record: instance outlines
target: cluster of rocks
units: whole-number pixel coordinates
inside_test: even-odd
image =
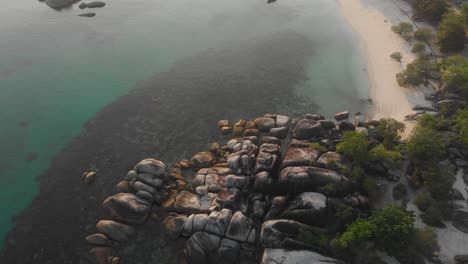
[[[134,169],[128,172],[124,181],[119,182],[116,187],[118,193],[109,197],[103,201],[103,207],[107,214],[108,218],[100,221],[96,224],[96,233],[87,237],[86,240],[92,247],[90,253],[94,258],[96,263],[103,264],[118,264],[121,260],[114,248],[121,243],[125,243],[132,239],[136,232],[134,226],[143,224],[147,221],[153,205],[160,205],[168,196],[167,188],[169,183],[167,167],[163,162],[153,159],[145,159],[135,165]]]
[[[163,223],[168,233],[174,237],[186,237],[185,258],[182,263],[341,263],[341,261],[328,256],[328,252],[310,243],[303,237],[304,232],[317,235],[326,233],[325,227],[335,221],[334,212],[340,205],[348,206],[354,210],[369,210],[368,198],[354,192],[351,180],[340,172],[350,168],[351,162],[334,151],[334,146],[340,139],[342,132],[355,128],[355,123],[348,121],[349,113],[344,112],[336,115],[338,124],[319,115],[308,115],[302,120],[293,120],[287,116],[275,115],[266,115],[250,121],[240,120],[231,126],[229,120],[221,120],[218,124],[221,133],[226,136],[232,133],[235,137],[222,146],[217,143],[212,144],[209,152],[201,152],[196,154],[189,160],[180,161],[171,174],[175,180],[177,185],[162,206],[169,214]],[[312,142],[320,142],[322,147],[315,149]],[[191,175],[185,176],[184,170],[195,170]],[[324,192],[333,186],[334,193]]]
[[[356,130],[370,135],[375,125],[358,118],[353,122],[349,121],[349,112],[336,114],[335,120],[326,120],[323,116],[307,114],[303,120],[295,120],[286,116],[269,114],[250,121],[240,120],[231,127],[229,121],[223,119],[218,125],[222,135],[234,134],[234,138],[228,139],[225,145],[212,143],[209,150],[197,153],[189,160],[181,160],[169,171],[163,162],[153,159],[146,159],[138,163],[117,186],[118,193],[106,199],[102,204],[110,218],[99,221],[96,227],[97,232],[86,239],[93,247],[91,251],[99,263],[120,263],[115,248],[116,243],[128,242],[136,233],[134,226],[146,223],[151,210],[156,206],[164,212],[163,228],[170,237],[187,239],[182,255],[178,257],[178,263],[321,263],[343,263],[331,256],[329,251],[311,241],[328,233],[327,227],[345,225],[336,216],[339,209],[346,208],[356,214],[369,213],[370,203],[367,197],[356,192],[356,187],[348,176],[352,163],[337,152],[335,146],[340,142],[343,131]]]

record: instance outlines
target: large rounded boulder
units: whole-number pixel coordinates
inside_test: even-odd
[[[302,119],[296,126],[294,130],[294,138],[304,140],[319,136],[321,135],[323,130],[322,129],[321,124],[319,121],[310,119]]]
[[[141,224],[145,222],[149,214],[151,206],[151,203],[146,200],[135,195],[130,193],[119,193],[109,197],[103,202],[103,206],[110,214],[113,219],[127,223],[132,224]]]

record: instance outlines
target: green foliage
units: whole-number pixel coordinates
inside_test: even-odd
[[[426,162],[437,160],[442,157],[446,155],[446,147],[444,139],[441,137],[439,132],[435,130],[435,120],[432,116],[428,115],[423,115],[418,122],[416,126],[413,130],[407,144],[407,150],[410,157],[413,161],[417,163]]]
[[[465,41],[465,24],[463,16],[455,13],[447,13],[441,22],[437,35],[438,42],[440,47],[440,50],[445,53],[455,52],[459,52],[464,49]]]
[[[468,108],[464,108],[466,109],[459,109],[454,119],[455,121],[455,126],[457,133],[458,131],[458,136],[461,142],[467,147],[468,147]]]
[[[464,57],[460,55],[454,55],[456,56],[451,56],[444,59],[438,64],[439,68],[442,73],[442,81],[447,85],[450,90],[455,91],[461,91],[464,96],[468,99],[468,60]]]
[[[462,7],[462,12],[464,17],[465,25],[468,25],[468,3],[464,3]]]
[[[401,63],[403,58],[403,56],[401,52],[395,52],[391,54],[390,57],[392,59],[396,61],[397,62]]]
[[[412,37],[413,30],[413,25],[410,23],[404,22],[402,22],[395,26],[392,26],[392,31],[402,36],[405,40],[410,41]]]
[[[379,144],[379,145],[373,148],[370,152],[370,159],[373,161],[382,161],[388,164],[393,168],[398,168],[401,164],[402,154],[398,151],[394,150],[390,150],[386,148],[383,144]]]
[[[359,165],[362,164],[368,160],[368,142],[364,133],[360,133],[353,131],[347,131],[344,133],[343,140],[336,147],[338,152],[352,159],[355,165]]]
[[[316,142],[310,144],[310,148],[314,149],[322,153],[326,152],[327,150],[327,149],[318,143]]]
[[[376,228],[371,221],[359,218],[347,227],[346,231],[340,236],[340,240],[341,244],[345,247],[356,246],[363,246],[372,239],[374,235],[374,231]]]
[[[437,23],[441,20],[443,15],[449,10],[449,5],[446,0],[416,0],[413,5],[414,12],[415,16],[433,23]]]
[[[449,171],[447,167],[435,166],[434,165],[429,167],[429,168],[422,172],[422,176],[424,185],[434,199],[438,201],[448,201],[450,192],[451,192],[454,181],[454,172]]]
[[[423,192],[419,194],[418,194],[415,199],[415,204],[419,210],[423,211],[423,212],[425,211],[431,207],[435,201],[434,200],[429,192]]]
[[[331,239],[329,236],[323,233],[312,230],[304,229],[300,229],[299,231],[298,240],[308,245],[317,247],[324,248],[328,247],[329,244]]]
[[[429,28],[422,28],[424,29],[419,29],[414,32],[414,38],[419,41],[426,42],[430,41],[432,39],[433,35],[432,30]]]
[[[424,83],[429,76],[431,71],[434,70],[434,65],[429,61],[423,58],[419,58],[408,64],[406,69],[402,72],[401,72],[396,75],[398,84],[402,87],[418,86]]]
[[[414,44],[414,45],[412,49],[412,53],[424,53],[426,49],[426,46],[422,43],[418,43]]]
[[[375,213],[369,219],[358,219],[350,225],[349,225],[347,229],[339,238],[340,244],[345,247],[354,246],[362,246],[371,241],[375,243],[375,247],[378,249],[387,251],[389,254],[393,254],[399,250],[407,246],[415,231],[414,224],[414,216],[410,213],[399,207],[392,205],[390,205]]]
[[[421,252],[424,256],[428,258],[432,257],[433,253],[438,250],[439,250],[439,246],[437,238],[437,236],[434,229],[426,226],[426,227],[417,230],[414,237],[412,244],[413,244],[417,251]]]
[[[400,138],[399,134],[403,132],[405,128],[405,124],[391,118],[383,118],[379,120],[381,121],[377,127],[377,129],[379,133],[383,138],[383,145],[388,149],[393,149],[396,141],[400,140]]]
[[[402,183],[400,183],[394,187],[392,191],[393,198],[396,200],[399,200],[404,199],[407,197],[408,193],[406,186]]]

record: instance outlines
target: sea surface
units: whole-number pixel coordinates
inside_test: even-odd
[[[194,154],[190,142],[199,142],[197,147],[206,145],[204,138],[215,139],[217,118],[250,118],[266,113],[280,112],[296,116],[317,112],[331,117],[334,112],[348,110],[352,112],[366,111],[365,99],[369,97],[366,60],[358,37],[342,17],[338,3],[333,0],[279,0],[274,3],[256,0],[178,0],[168,1],[160,0],[106,1],[106,7],[92,10],[98,14],[94,18],[77,17],[78,13],[89,12],[78,9],[78,3],[69,8],[57,11],[40,2],[34,1],[1,1],[0,17],[0,248],[6,248],[8,257],[14,256],[14,247],[18,246],[18,256],[27,253],[20,252],[21,245],[27,245],[20,233],[31,232],[28,241],[40,236],[47,241],[48,230],[38,234],[22,227],[41,222],[41,228],[48,228],[46,218],[60,213],[63,208],[75,207],[85,214],[78,198],[65,196],[81,190],[68,185],[80,185],[81,173],[89,169],[104,171],[113,165],[100,163],[101,156],[92,151],[93,147],[120,146],[118,135],[132,143],[126,151],[138,152],[150,143],[159,150],[125,158],[117,155],[112,162],[128,162],[150,153],[166,159],[169,163]],[[128,133],[120,132],[116,122],[128,122],[132,126]],[[59,170],[88,159],[86,165],[69,171]],[[83,219],[83,231],[92,226],[93,217]],[[103,137],[101,142],[94,144],[88,134]],[[148,137],[133,141],[129,140],[140,132]],[[134,116],[153,124],[146,127]],[[160,109],[152,110],[151,105],[160,102]],[[40,259],[40,249],[36,249],[34,260]],[[98,204],[101,195],[90,195]],[[32,214],[33,208],[41,208],[40,213]],[[90,145],[88,156],[83,141]],[[139,125],[155,132],[138,129]]]

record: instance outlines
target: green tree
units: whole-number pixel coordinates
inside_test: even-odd
[[[413,5],[413,8],[415,16],[433,23],[437,23],[441,20],[443,15],[449,10],[449,5],[446,0],[416,0]]]
[[[417,163],[428,162],[432,161],[437,160],[442,157],[446,154],[446,147],[444,139],[440,135],[435,129],[433,124],[425,124],[429,122],[430,118],[425,119],[424,115],[413,130],[407,144],[408,153],[411,159]]]
[[[390,205],[385,207],[381,210],[374,213],[367,219],[357,219],[356,221],[349,225],[345,232],[341,235],[339,239],[342,245],[346,247],[353,246],[360,246],[364,245],[368,242],[374,242],[377,249],[385,250],[390,254],[394,254],[408,245],[416,230],[414,227],[414,216],[409,212],[401,208],[394,205]]]
[[[396,168],[401,165],[402,154],[398,151],[392,150],[387,149],[383,144],[379,144],[370,151],[370,159],[374,161],[383,161],[389,164],[392,168]]]
[[[402,62],[402,60],[403,56],[401,52],[395,52],[391,54],[390,57],[392,59],[400,63]]]
[[[455,179],[454,178],[454,172],[449,171],[447,167],[435,166],[431,166],[422,173],[422,177],[424,182],[424,185],[434,199],[440,202],[447,202],[449,199],[449,195],[452,189],[453,184]]]
[[[441,21],[437,35],[438,42],[440,47],[440,50],[445,53],[454,52],[459,52],[464,49],[465,41],[465,26],[464,17],[461,15],[453,12],[445,15],[442,21]]]
[[[464,108],[466,109],[459,109],[454,119],[455,121],[455,126],[456,130],[458,133],[460,141],[466,146],[468,147],[468,108]]]
[[[416,250],[420,252],[427,258],[431,258],[433,255],[433,253],[439,249],[439,246],[436,233],[434,229],[426,226],[426,227],[417,230],[414,237],[412,244],[415,246]]]
[[[400,138],[399,134],[403,132],[405,128],[405,124],[394,119],[390,118],[381,118],[379,124],[377,127],[378,132],[382,136],[383,140],[383,145],[388,149],[393,149],[396,141],[400,140]]]
[[[430,41],[432,39],[433,35],[432,30],[428,28],[421,28],[423,29],[419,29],[414,32],[414,38],[419,41],[426,42]]]
[[[429,61],[423,58],[419,58],[408,64],[406,69],[396,75],[397,81],[401,87],[405,87],[418,86],[424,83],[430,76],[430,72],[434,70],[434,65]]]
[[[360,165],[367,161],[369,156],[368,155],[368,142],[364,133],[360,133],[353,131],[347,131],[344,133],[343,140],[336,147],[338,152],[352,159],[356,165]]]
[[[454,55],[456,56],[451,56],[444,59],[439,63],[439,68],[442,73],[442,80],[447,86],[451,91],[458,91],[462,93],[462,95],[468,98],[468,60],[460,55]]]
[[[426,46],[422,43],[415,43],[412,49],[412,53],[421,53],[425,52],[426,48]]]

